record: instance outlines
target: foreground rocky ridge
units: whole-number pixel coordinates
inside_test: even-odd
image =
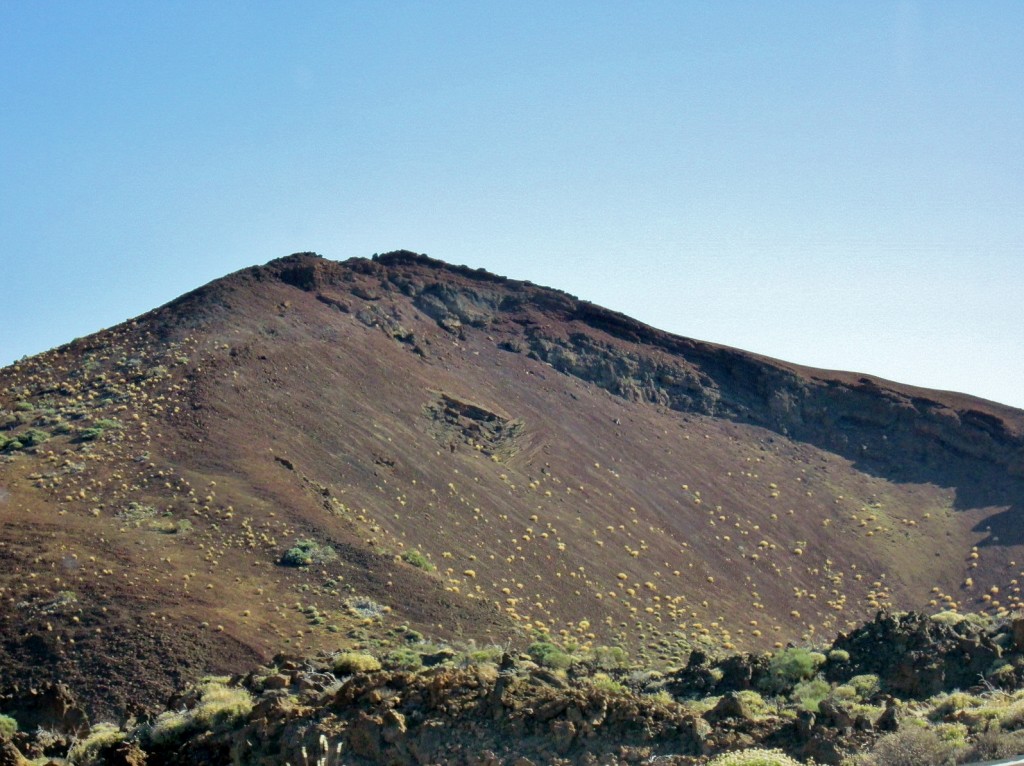
[[[1024,618],[1000,624],[976,615],[879,614],[874,620],[818,651],[793,646],[770,654],[707,655],[695,651],[685,668],[660,672],[628,665],[621,656],[608,654],[554,655],[551,644],[539,640],[524,655],[413,644],[378,659],[366,653],[341,652],[306,658],[284,655],[243,676],[207,680],[170,700],[167,712],[119,727],[100,723],[90,728],[64,688],[1,704],[29,725],[6,739],[0,763],[24,765],[26,755],[40,762],[67,755],[68,764],[186,765],[199,763],[400,765],[455,764],[479,765],[675,763],[684,766],[707,763],[723,753],[758,749],[783,751],[796,760],[852,766],[957,763],[1010,754],[1024,748],[1024,638]]]

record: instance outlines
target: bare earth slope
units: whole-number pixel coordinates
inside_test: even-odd
[[[830,636],[884,607],[1005,611],[1017,605],[1024,558],[1024,412],[959,394],[922,390],[859,375],[809,369],[662,332],[560,292],[403,252],[339,263],[302,253],[232,274],[130,322],[0,370],[0,693],[18,694],[47,679],[65,679],[99,712],[121,714],[156,702],[201,673],[242,671],[280,650],[304,652],[425,636],[482,644],[522,643],[537,631],[582,644],[620,644],[648,662],[683,663],[696,644],[760,648]]]

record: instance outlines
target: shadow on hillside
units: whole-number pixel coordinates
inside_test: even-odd
[[[839,455],[851,461],[853,467],[862,473],[897,484],[928,484],[955,491],[952,508],[958,512],[989,508],[996,511],[976,525],[972,530],[987,535],[978,546],[1005,546],[1024,545],[1024,480],[1010,475],[1007,466],[978,459],[943,445],[939,439],[927,445],[909,443],[909,438],[892,440],[898,442],[885,451],[876,451],[869,458],[861,448],[844,448],[833,436],[810,433],[787,437]],[[862,430],[857,441],[878,440],[880,432],[866,433]],[[780,429],[769,429],[784,435]]]
[[[927,484],[955,490],[953,508],[958,511],[989,508],[997,512],[979,524],[975,531],[989,534],[979,545],[1024,545],[1024,439],[1011,424],[1014,410],[956,394],[930,392],[838,373],[843,378],[801,374],[780,364],[738,351],[677,339],[671,350],[710,377],[721,396],[714,412],[703,413],[769,429],[785,438],[805,443],[849,459],[856,470],[894,483]]]
[[[707,416],[765,429],[792,441],[805,443],[845,458],[859,471],[894,483],[929,484],[955,490],[954,508],[959,511],[981,508],[1003,509],[985,523],[993,528],[984,545],[1024,545],[1024,503],[1024,439],[1019,432],[1021,412],[960,394],[923,390],[853,374],[802,369],[742,351],[664,333],[605,309],[578,301],[567,319],[586,324],[604,334],[604,339],[577,332],[565,340],[536,333],[529,337],[533,355],[565,374],[582,379],[623,398],[660,404],[678,412]],[[666,353],[674,360],[637,354],[637,344]]]
[[[978,544],[984,546],[1010,546],[1024,544],[1024,524],[1022,524],[1022,513],[1024,513],[1024,506],[1019,504],[998,512],[987,518],[974,527],[972,531],[986,533],[987,537]]]

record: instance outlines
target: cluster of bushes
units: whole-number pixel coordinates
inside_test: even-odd
[[[477,666],[499,663],[507,650],[499,646],[469,647],[460,652],[435,644],[423,644],[417,647],[398,647],[376,655],[363,652],[348,651],[339,653],[334,660],[335,673],[348,675],[358,672],[371,672],[383,669],[390,670],[416,671],[424,667],[424,654],[445,654],[448,661],[460,666]],[[567,670],[574,666],[578,668],[576,675],[590,677],[596,687],[614,691],[625,691],[626,687],[605,671],[624,670],[628,656],[618,647],[600,647],[584,652],[573,653],[549,640],[538,640],[527,646],[526,655],[540,667],[559,672]]]
[[[604,671],[623,669],[628,665],[629,659],[628,654],[622,647],[616,646],[607,646],[601,645],[593,648],[590,653],[590,658],[595,667]]]
[[[817,713],[824,699],[831,699],[840,704],[859,705],[870,701],[879,692],[879,678],[875,675],[867,674],[854,676],[842,684],[834,685],[823,678],[818,672],[827,661],[842,662],[849,660],[849,654],[843,650],[834,650],[827,655],[804,647],[792,647],[775,652],[769,659],[766,673],[757,686],[764,693],[786,700],[798,709]]]
[[[767,674],[761,683],[762,690],[770,693],[779,694],[792,690],[798,685],[809,681],[813,679],[819,668],[825,664],[827,658],[824,654],[804,648],[793,647],[776,652],[770,659]]]
[[[92,426],[80,429],[77,433],[77,440],[83,442],[93,441],[97,439],[107,431],[111,430],[115,430],[123,428],[122,424],[117,419],[100,419],[94,422]]]
[[[903,766],[926,763],[930,766],[953,766],[1011,758],[1024,752],[1024,731],[1004,731],[997,725],[979,734],[971,743],[966,742],[967,730],[962,726],[928,726],[923,722],[911,722],[898,731],[881,737],[868,752],[853,756],[848,766]]]
[[[0,435],[0,451],[14,451],[26,448],[37,446],[47,441],[51,436],[51,434],[41,429],[32,428],[20,433],[9,436]]]
[[[101,418],[84,427],[72,425],[66,418],[76,420],[83,417],[85,413],[80,410],[65,408],[60,410],[50,407],[38,407],[27,401],[20,401],[13,404],[13,417],[5,423],[0,424],[0,428],[11,431],[27,424],[36,426],[16,433],[0,434],[0,452],[11,452],[38,446],[48,441],[55,435],[71,435],[74,441],[81,442],[95,441],[108,431],[123,429],[123,425],[119,420],[112,418]],[[12,415],[10,411],[0,411],[0,415]]]
[[[541,640],[533,643],[527,648],[527,653],[533,661],[542,667],[558,670],[565,670],[572,666],[577,659],[550,641]]]
[[[423,657],[417,652],[408,648],[398,648],[386,653],[383,657],[383,664],[390,670],[415,672],[423,667]]]
[[[575,665],[582,665],[593,671],[623,671],[629,664],[629,656],[623,648],[616,646],[598,646],[584,650],[578,648],[571,644],[564,647],[553,642],[549,636],[543,635],[527,647],[526,652],[530,659],[542,667],[554,670],[566,670]]]
[[[286,551],[279,560],[281,564],[287,566],[303,567],[315,564],[323,564],[335,559],[337,555],[333,548],[318,543],[309,539],[297,541],[296,545]]]

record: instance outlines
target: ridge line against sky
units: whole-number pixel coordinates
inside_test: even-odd
[[[1024,8],[1013,2],[563,3],[248,3],[0,2],[0,256],[4,317],[0,324],[0,366],[138,315],[216,277],[296,251],[313,250],[335,260],[403,248],[569,292],[668,331],[815,367],[850,370],[924,387],[957,390],[1024,408]]]

